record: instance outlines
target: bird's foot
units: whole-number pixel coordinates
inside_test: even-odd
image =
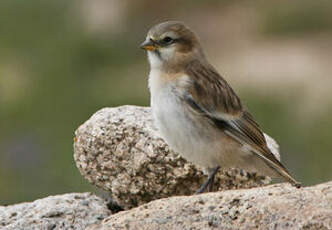
[[[206,191],[207,187],[208,188],[208,192],[212,192],[213,190],[214,178],[216,174],[220,168],[220,166],[217,166],[217,167],[213,169],[211,173],[210,172],[207,180],[198,190],[197,190],[195,194],[200,194]]]

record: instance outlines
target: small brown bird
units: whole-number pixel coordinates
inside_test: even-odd
[[[207,60],[196,35],[186,26],[182,22],[168,21],[152,27],[148,33],[145,41],[141,44],[141,48],[147,50],[148,57],[150,64],[149,85],[151,96],[151,104],[154,120],[161,135],[169,146],[189,161],[207,168],[210,174],[207,182],[196,192],[200,193],[205,191],[208,186],[212,190],[214,176],[220,167],[227,168],[235,167],[244,169],[248,171],[255,171],[267,176],[283,178],[299,188],[300,185],[289,173],[267,146],[266,140],[259,126],[252,116],[243,105],[234,91],[226,81]]]

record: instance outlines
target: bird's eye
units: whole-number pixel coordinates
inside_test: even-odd
[[[173,42],[173,39],[171,37],[167,36],[166,37],[162,39],[162,42],[165,44],[169,44]]]

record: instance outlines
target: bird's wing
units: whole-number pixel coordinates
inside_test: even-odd
[[[195,62],[187,67],[186,74],[192,79],[192,83],[184,96],[185,100],[195,112],[210,119],[218,128],[222,129],[225,133],[236,141],[245,146],[248,147],[251,152],[256,155],[268,164],[272,168],[276,170],[282,177],[293,183],[297,183],[290,175],[286,169],[278,160],[268,148],[266,142],[265,138],[259,126],[254,120],[250,113],[243,107],[239,98],[230,86],[217,72],[213,67],[207,64],[205,65],[199,62]]]

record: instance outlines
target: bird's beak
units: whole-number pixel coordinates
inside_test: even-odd
[[[145,49],[143,50],[153,51],[157,49],[158,48],[156,43],[152,40],[150,39],[146,39],[140,46],[140,48]]]

